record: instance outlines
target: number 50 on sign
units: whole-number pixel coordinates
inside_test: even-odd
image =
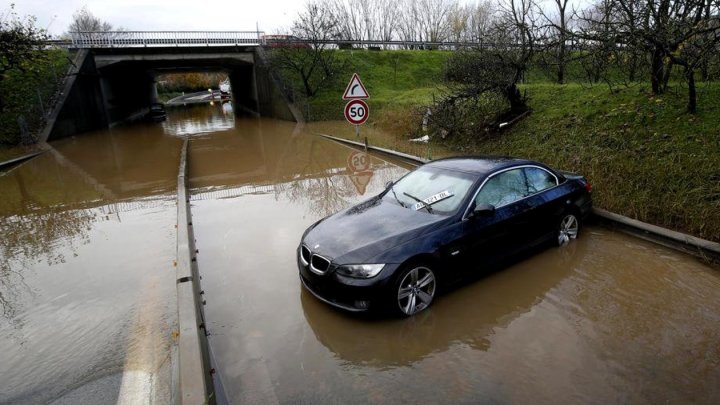
[[[368,118],[369,114],[369,107],[364,101],[359,99],[355,99],[348,102],[345,107],[344,114],[346,119],[350,124],[357,125],[363,124]]]

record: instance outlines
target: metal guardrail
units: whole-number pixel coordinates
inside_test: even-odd
[[[100,31],[96,32],[70,32],[70,40],[63,39],[46,41],[47,45],[76,48],[110,48],[143,47],[187,47],[210,46],[259,46],[285,48],[304,48],[321,44],[339,48],[376,48],[383,47],[393,49],[448,49],[471,48],[493,48],[496,44],[484,42],[432,41],[380,40],[331,39],[319,40],[309,40],[287,35],[267,35],[262,31]]]
[[[101,31],[97,32],[70,32],[70,47],[76,48],[153,47],[175,47],[222,46],[259,46],[264,33],[261,31]]]

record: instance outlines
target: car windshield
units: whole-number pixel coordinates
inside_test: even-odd
[[[450,214],[456,211],[476,179],[473,175],[467,173],[433,167],[423,167],[408,174],[393,185],[390,191],[383,198],[410,209],[437,214]]]

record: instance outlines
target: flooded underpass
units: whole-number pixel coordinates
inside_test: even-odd
[[[439,297],[431,309],[412,318],[399,320],[359,317],[333,309],[305,291],[299,281],[295,255],[302,232],[316,220],[380,192],[387,181],[401,177],[409,166],[367,155],[301,131],[291,124],[269,120],[236,120],[235,129],[193,138],[190,148],[191,205],[200,254],[198,260],[203,278],[210,343],[227,398],[234,403],[537,403],[718,402],[720,396],[720,274],[717,270],[670,250],[595,225],[585,228],[581,238],[563,249],[549,249]]]
[[[170,377],[172,330],[176,328],[175,278],[172,263],[175,258],[176,178],[182,140],[165,134],[161,126],[139,125],[80,136],[53,143],[52,150],[0,175],[0,306],[0,403],[100,403],[131,402],[149,397],[161,402],[169,401],[171,396]]]
[[[720,271],[685,255],[594,225],[584,228],[580,238],[562,249],[548,249],[440,296],[429,310],[407,320],[360,317],[333,309],[306,292],[300,284],[295,255],[302,232],[316,220],[372,196],[412,168],[404,163],[368,155],[308,133],[290,123],[275,120],[234,117],[228,106],[204,105],[168,110],[168,122],[137,125],[80,136],[53,144],[53,150],[0,176],[0,250],[0,403],[114,403],[155,394],[155,403],[170,403],[170,360],[177,326],[174,276],[177,168],[182,138],[189,137],[191,204],[211,350],[226,397],[233,403],[627,403],[632,402],[719,403],[720,394]],[[142,384],[154,377],[154,389]]]

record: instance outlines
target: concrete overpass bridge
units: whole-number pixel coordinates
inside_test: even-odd
[[[262,32],[255,31],[229,32],[207,31],[172,32],[168,31],[134,31],[130,32],[73,32],[68,47],[76,53],[73,67],[58,104],[49,119],[51,123],[41,136],[40,142],[88,131],[110,127],[145,116],[151,103],[157,101],[156,78],[161,74],[174,72],[221,71],[227,73],[231,82],[235,111],[289,120],[301,119],[276,86],[264,62],[264,55],[261,46]]]

